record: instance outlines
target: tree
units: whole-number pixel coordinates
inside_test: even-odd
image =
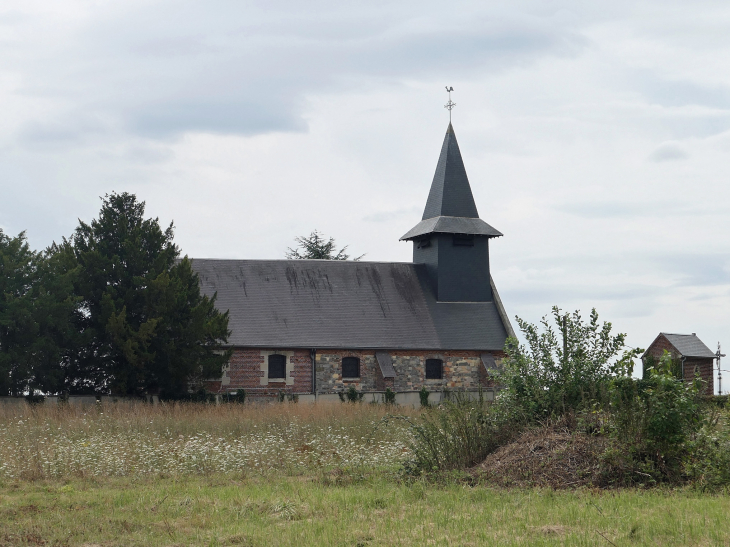
[[[13,239],[0,230],[0,394],[6,395],[10,394],[15,395],[23,392],[31,375],[30,349],[37,334],[38,328],[33,318],[31,292],[36,279],[36,256],[28,246],[24,231]]]
[[[228,336],[228,314],[216,311],[213,298],[200,295],[198,279],[186,257],[178,261],[179,249],[173,242],[173,223],[163,230],[158,219],[144,219],[145,204],[129,193],[113,194],[104,196],[100,216],[89,224],[80,221],[68,247],[80,265],[75,289],[81,298],[78,328],[87,341],[66,373],[69,389],[76,392],[93,391],[132,395],[159,391],[177,393],[186,391],[190,380],[220,376],[222,366],[230,356],[221,349]]]
[[[74,265],[60,261],[52,249],[39,253],[29,249],[24,231],[14,238],[5,235],[0,229],[0,393],[18,395],[36,390],[47,392],[58,392],[63,384],[62,363],[77,336],[71,322],[77,304],[72,289],[72,280],[75,273]]]
[[[347,246],[344,247],[337,251],[334,238],[325,239],[324,234],[320,234],[316,229],[308,236],[294,238],[298,245],[296,249],[288,248],[286,255],[286,259],[312,259],[335,260],[347,260],[351,257],[346,253]],[[364,254],[354,259],[356,261],[360,260]]]
[[[542,333],[537,326],[516,317],[517,322],[527,342],[525,347],[513,338],[508,339],[505,348],[507,355],[502,381],[508,389],[505,395],[530,418],[542,418],[584,408],[606,396],[609,382],[613,377],[630,376],[634,364],[633,359],[642,353],[641,349],[625,349],[625,334],[611,335],[612,325],[608,321],[599,326],[597,311],[593,309],[588,322],[583,322],[579,311],[564,314],[556,305],[551,311],[558,333],[544,316],[541,321]]]

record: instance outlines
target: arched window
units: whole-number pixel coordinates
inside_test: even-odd
[[[360,360],[356,357],[344,357],[342,360],[342,378],[360,378]]]
[[[272,354],[268,356],[268,379],[280,379],[284,380],[286,375],[286,356],[279,354]]]
[[[426,379],[442,379],[442,373],[443,363],[441,359],[426,359]]]

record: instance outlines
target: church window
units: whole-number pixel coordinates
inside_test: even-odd
[[[273,354],[268,356],[268,379],[280,379],[284,380],[286,373],[286,356],[279,354]]]
[[[441,359],[426,359],[426,379],[442,379],[442,375],[443,363]]]
[[[474,246],[474,236],[470,234],[453,234],[453,246]]]
[[[360,377],[360,360],[356,357],[344,357],[342,360],[342,378],[356,378]]]

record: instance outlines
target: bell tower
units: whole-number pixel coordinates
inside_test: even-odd
[[[401,241],[413,241],[413,263],[424,264],[437,301],[444,302],[488,302],[493,300],[490,275],[489,252],[489,239],[503,235],[479,217],[454,131],[453,126],[449,123],[422,219],[419,223],[402,237]]]

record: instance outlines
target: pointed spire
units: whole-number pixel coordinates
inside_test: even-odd
[[[463,162],[454,131],[453,126],[449,123],[426,205],[423,216],[423,220],[441,216],[475,218],[479,217]]]

